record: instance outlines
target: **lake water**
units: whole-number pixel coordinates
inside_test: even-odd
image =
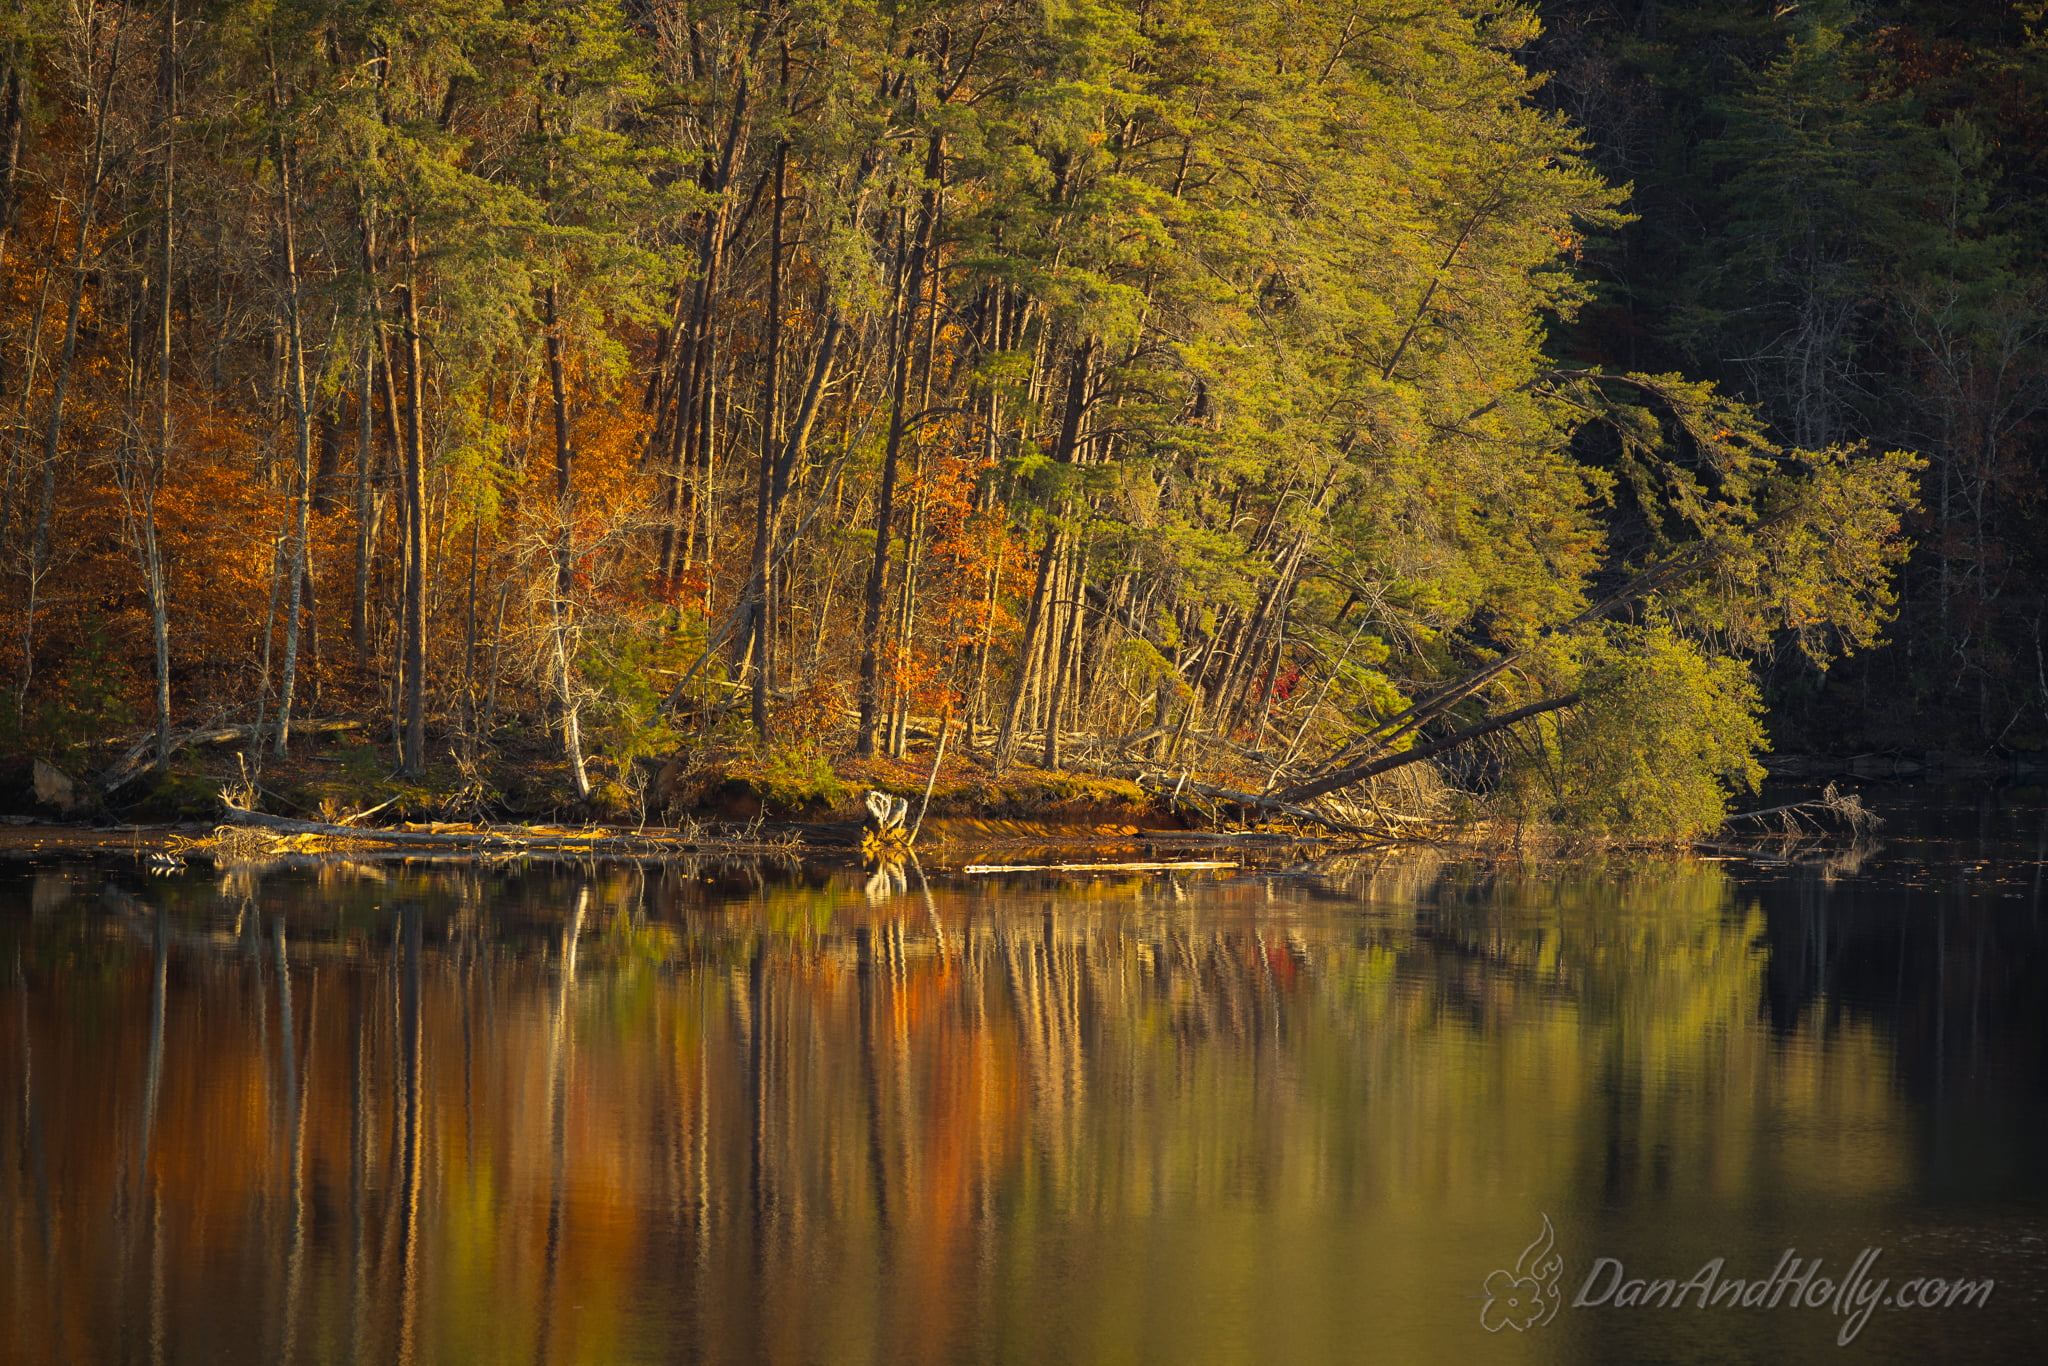
[[[1628,858],[1523,867],[1434,852],[1355,860],[1327,871],[987,878],[938,873],[868,890],[857,873],[745,864],[496,871],[417,863],[147,875],[121,858],[0,863],[0,1358],[10,1361],[819,1362],[1907,1361],[2036,1359],[2048,1320],[2048,943],[2042,904],[2048,809],[2038,791],[1881,798],[1880,845],[1809,861]]]

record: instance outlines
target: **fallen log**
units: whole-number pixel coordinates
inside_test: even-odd
[[[144,761],[155,745],[155,736],[152,731],[135,742],[130,750],[101,774],[97,781],[102,791],[109,794],[155,767],[157,760]],[[252,723],[232,726],[198,728],[171,737],[167,753],[173,755],[194,745],[217,744],[254,737],[255,727]],[[360,729],[363,723],[355,720],[307,720],[293,723],[293,732],[299,736],[332,733]]]
[[[374,844],[402,847],[504,853],[537,852],[572,852],[602,854],[693,853],[721,845],[768,849],[781,847],[770,841],[725,840],[667,835],[627,834],[604,830],[584,832],[516,827],[433,828],[428,830],[369,828],[328,822],[304,821],[229,806],[225,816],[228,823],[294,836],[314,836],[357,844]]]
[[[1534,716],[1575,705],[1582,700],[1582,694],[1574,692],[1528,704],[1471,726],[1441,740],[1382,758],[1350,766],[1275,794],[1279,800],[1291,802],[1303,802],[1358,783],[1384,772],[1432,758]]]
[[[969,865],[963,868],[963,873],[974,874],[1037,871],[1129,871],[1208,870],[1235,868],[1241,865],[1233,861],[1196,860],[1177,862],[1123,862],[1013,865]]]
[[[1185,793],[1283,815],[1344,834],[1374,836],[1385,834],[1366,827],[1341,821],[1303,805],[1276,797],[1230,789],[1201,782],[1184,780],[1170,786],[1163,779],[1146,776],[1138,779],[1139,787],[1170,797]]]
[[[1725,819],[1731,821],[1779,816],[1796,823],[1796,818],[1803,816],[1817,825],[1822,815],[1837,817],[1856,832],[1882,825],[1882,820],[1864,806],[1857,794],[1840,792],[1831,782],[1817,798],[1728,815]]]

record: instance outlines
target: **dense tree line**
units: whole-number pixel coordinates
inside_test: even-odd
[[[1529,813],[1658,830],[1699,829],[1757,769],[1757,667],[1792,654],[1822,664],[1878,638],[1919,460],[1867,451],[1825,385],[1807,422],[1737,374],[1764,414],[1693,377],[1715,367],[1573,353],[1574,324],[1631,236],[1624,192],[1524,65],[1540,29],[1518,4],[1058,3],[419,3],[24,0],[0,23],[1,642],[20,747],[51,749],[138,718],[170,749],[173,726],[240,719],[276,754],[309,709],[388,716],[389,759],[404,773],[546,733],[576,792],[685,736],[898,755],[935,725],[999,764],[1108,756],[1303,797],[1421,752],[1450,754]],[[1929,507],[1951,519],[1977,485],[1944,483]],[[1976,234],[1916,249],[1974,263]],[[1926,136],[1955,159],[1973,134],[1941,124]],[[1586,62],[1619,61],[1582,34]]]
[[[1588,129],[1596,162],[1613,178],[1632,182],[1636,222],[1592,256],[1601,303],[1581,313],[1570,344],[1582,360],[1630,367],[1685,369],[1757,404],[1776,437],[1805,446],[1852,440],[1916,451],[1929,462],[1896,624],[1885,648],[1825,674],[1790,656],[1776,662],[1769,689],[1782,740],[1799,746],[2048,747],[2048,680],[2042,631],[2048,568],[2042,414],[2048,395],[2048,75],[2042,6],[2007,0],[1821,0],[1792,6],[1731,0],[1544,0],[1547,30],[1533,61],[1553,75],[1541,98]]]

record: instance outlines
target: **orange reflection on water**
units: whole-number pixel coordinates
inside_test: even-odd
[[[765,883],[742,870],[491,877],[433,867],[181,880],[146,904],[81,872],[40,914],[7,912],[0,1042],[4,1350],[14,1360],[615,1361],[1337,1360],[1367,1341],[1453,1356],[1474,1346],[1474,1290],[1498,1250],[1511,1260],[1540,1212],[1586,1208],[1603,1184],[1678,1206],[1775,1190],[1828,1191],[1853,1171],[1858,1199],[1879,1199],[1906,1179],[1905,1128],[1881,1035],[1855,1022],[1777,1042],[1759,1028],[1760,920],[1715,867],[1471,890],[1429,861],[1362,868],[1347,882],[1123,879],[920,887],[875,904],[852,876]]]

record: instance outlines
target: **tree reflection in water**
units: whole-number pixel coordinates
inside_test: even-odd
[[[1409,1358],[1459,1356],[1475,1341],[1478,1285],[1550,1213],[1580,1260],[1640,1243],[1674,1266],[1775,1255],[1790,1229],[1809,1241],[1915,1203],[1925,1170],[1887,1012],[1821,997],[1791,1012],[1770,991],[1775,920],[1719,863],[1647,860],[1521,870],[1423,855],[1366,860],[1327,877],[909,879],[878,893],[859,876],[737,864],[500,873],[418,864],[234,871],[151,882],[76,866],[0,886],[0,956],[11,980],[0,1022],[1,1353],[15,1359],[505,1360],[1337,1360],[1369,1343]],[[1783,1346],[1831,1326],[1744,1322],[1725,1330]]]

